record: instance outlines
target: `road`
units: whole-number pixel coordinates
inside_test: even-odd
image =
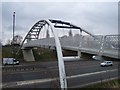
[[[16,87],[23,88],[56,88],[60,87],[59,80],[59,78],[57,62],[45,62],[41,63],[34,63],[25,65],[25,64],[17,66],[14,66],[14,68],[25,67],[39,67],[32,70],[27,70],[15,71],[11,71],[3,72],[2,79],[4,89],[5,88],[9,87],[16,88]],[[65,62],[65,66],[66,70],[67,80],[68,86],[69,88],[82,87],[88,84],[96,82],[104,82],[102,81],[112,79],[118,77],[118,65],[119,63],[115,61],[113,62],[113,66],[105,67],[100,67],[100,65],[101,61],[89,60],[80,60],[82,61],[69,62]],[[9,67],[13,67],[11,66],[6,66]]]

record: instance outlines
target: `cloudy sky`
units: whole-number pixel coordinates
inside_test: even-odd
[[[117,34],[118,32],[118,3],[116,2],[2,2],[2,31],[0,31],[2,33],[3,37],[2,39],[4,44],[8,39],[12,39],[12,21],[13,15],[12,17],[14,10],[16,13],[16,21],[15,34],[18,34],[24,37],[26,34],[34,24],[38,21],[42,19],[59,19],[64,21],[68,21],[72,23],[73,24],[77,25],[90,32],[94,34],[106,35],[107,34]]]

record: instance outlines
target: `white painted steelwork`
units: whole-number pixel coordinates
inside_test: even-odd
[[[60,79],[61,89],[66,89],[67,87],[66,75],[65,70],[63,58],[62,51],[59,39],[57,35],[57,33],[54,29],[54,27],[49,20],[46,20],[46,22],[50,25],[52,32],[54,36],[56,46],[57,52],[58,61],[59,69],[59,73]]]

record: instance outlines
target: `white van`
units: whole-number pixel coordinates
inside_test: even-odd
[[[19,65],[19,60],[17,60],[14,58],[3,58],[3,65]]]

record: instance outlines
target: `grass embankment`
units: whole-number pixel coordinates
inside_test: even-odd
[[[56,60],[56,52],[57,51],[48,49],[42,48],[36,48],[38,49],[33,49],[33,53],[36,61],[52,61]],[[3,46],[2,49],[2,57],[5,58],[12,58],[12,57],[16,58],[20,60],[20,62],[25,62],[23,56],[22,50],[20,50],[20,52],[16,55],[17,50],[18,52],[19,46],[17,46],[13,48],[13,46],[9,45],[7,46]]]
[[[118,80],[112,80],[105,82],[103,82],[96,84],[85,87],[86,88],[94,90],[96,90],[100,88],[106,89],[105,88],[107,89],[120,88],[120,79],[116,79]]]
[[[16,53],[19,49],[19,46],[15,46],[14,49],[12,45],[5,45],[7,46],[2,46],[2,58],[15,58],[20,60],[21,62],[23,59],[22,51],[19,52],[17,56]]]
[[[36,61],[55,61],[57,56],[56,53],[56,52],[57,51],[48,49],[42,48],[37,48],[39,49],[34,49],[33,52],[34,56]]]

